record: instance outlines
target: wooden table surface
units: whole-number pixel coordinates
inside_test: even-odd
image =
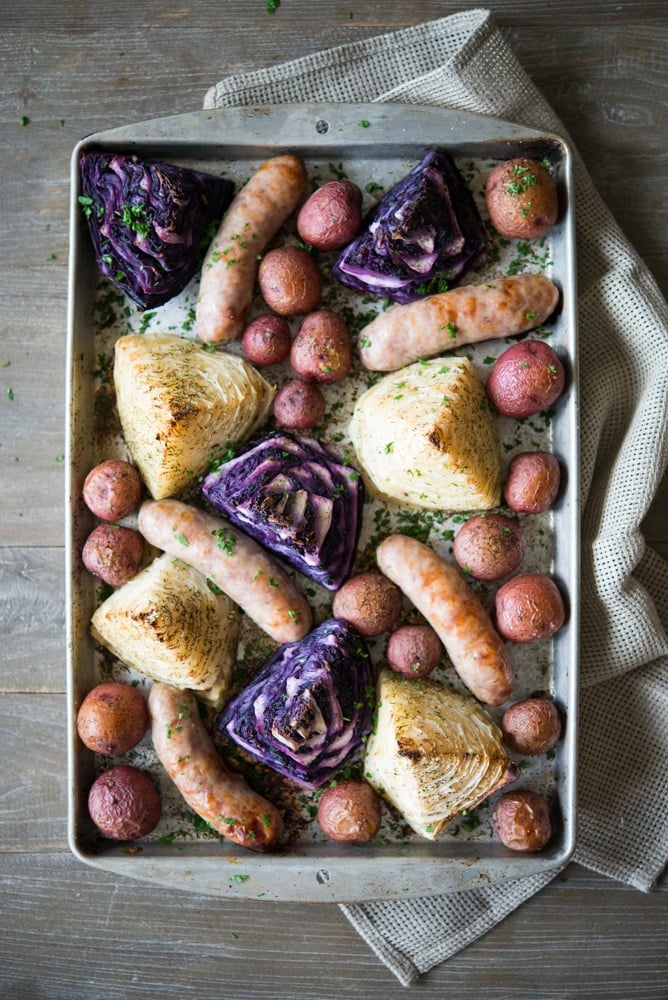
[[[2,158],[2,345],[0,353],[0,461],[3,501],[0,510],[0,717],[0,891],[0,995],[8,1000],[158,998],[384,998],[407,995],[333,905],[266,904],[219,900],[148,886],[80,865],[68,851],[66,836],[66,748],[63,533],[68,177],[70,151],[80,138],[98,129],[199,108],[208,86],[224,76],[445,15],[465,6],[428,0],[394,3],[383,0],[286,0],[270,15],[265,0],[117,0],[113,2],[24,0],[4,6],[0,46]],[[668,202],[664,194],[667,162],[668,8],[663,0],[612,3],[601,0],[500,0],[488,4],[533,79],[567,124],[601,193],[666,294],[668,290]],[[414,989],[423,998],[602,998],[634,1000],[668,997],[668,897],[664,891],[640,893],[572,865],[561,878],[476,943],[424,978]],[[665,484],[645,523],[648,543],[668,555]]]

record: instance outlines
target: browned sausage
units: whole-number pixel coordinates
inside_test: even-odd
[[[241,846],[256,851],[267,851],[276,844],[282,830],[281,815],[273,804],[247,786],[242,778],[230,772],[219,757],[200,717],[195,697],[192,692],[156,681],[149,692],[148,704],[154,748],[167,773],[189,806],[218,832]]]
[[[260,255],[296,207],[305,187],[307,176],[304,160],[294,155],[282,155],[270,159],[263,164],[233,199],[207,252],[202,267],[200,289],[196,309],[196,332],[200,340],[207,342],[229,341],[238,337],[243,332],[246,316],[251,303]]]
[[[456,570],[426,544],[405,535],[391,535],[378,546],[376,556],[379,569],[397,585],[437,632],[459,676],[479,700],[490,705],[500,705],[510,697],[513,679],[509,660],[503,643],[476,594]]]
[[[138,516],[139,531],[149,543],[187,563],[208,578],[241,607],[252,620],[279,643],[301,640],[311,628],[312,615],[307,601],[278,563],[257,542],[223,519],[177,500],[144,501]]]
[[[537,327],[547,319],[556,308],[559,297],[558,288],[543,275],[526,274],[521,276],[503,278],[473,286],[463,286],[407,304],[395,306],[375,319],[360,331],[360,357],[365,367],[377,371],[394,371],[417,360],[433,357],[464,344],[516,335]]]

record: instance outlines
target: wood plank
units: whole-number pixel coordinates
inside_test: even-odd
[[[0,643],[3,651],[0,660],[0,691],[20,693],[65,692],[65,610],[64,561],[62,548],[18,548],[0,547]]]
[[[56,1000],[97,999],[178,997],[185,989],[199,1000],[289,998],[403,998],[407,994],[333,905],[269,904],[218,900],[159,887],[147,887],[79,864],[69,854],[0,855],[0,931],[4,948],[0,981],[11,1000],[34,1000],[38,996]],[[598,1000],[664,1000],[668,969],[665,941],[668,924],[665,893],[641,894],[571,866],[562,881],[558,880],[519,909],[485,937],[431,973],[418,986],[420,998],[440,1000],[446,995],[468,1000],[540,997]],[[587,968],[587,990],[582,993],[582,968]]]

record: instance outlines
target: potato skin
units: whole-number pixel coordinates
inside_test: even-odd
[[[82,562],[87,570],[113,587],[121,586],[136,575],[142,563],[144,552],[144,540],[140,533],[127,527],[108,524],[100,524],[89,534],[82,551]]]
[[[143,485],[138,470],[131,464],[122,460],[111,459],[104,461],[93,468],[85,478],[83,486],[83,498],[86,505],[99,519],[106,521],[116,521],[136,511],[140,504],[143,491]]]
[[[247,358],[255,364],[260,366],[277,364],[287,359],[290,353],[291,341],[291,333],[289,325],[284,318],[270,314],[266,314],[254,318],[245,329],[242,336],[242,348]]]
[[[562,719],[557,707],[551,699],[542,696],[530,698],[516,703],[506,710],[500,723],[504,741],[511,751],[531,756],[542,754],[553,748],[560,739],[562,731]]]
[[[346,621],[365,637],[375,637],[391,629],[397,622],[401,614],[403,602],[401,592],[395,584],[377,570],[351,576],[334,595],[332,610],[334,617]]]
[[[500,579],[513,573],[520,565],[526,553],[527,547],[526,537],[517,521],[502,514],[484,513],[470,518],[458,531],[453,544],[453,554],[456,561],[467,574],[478,580],[491,581]]]
[[[342,248],[356,236],[362,224],[361,206],[362,202],[362,192],[356,185],[347,180],[334,180],[326,183],[312,194],[303,205],[297,217],[297,230],[302,240],[316,249],[324,252]]]
[[[509,849],[525,852],[537,852],[547,845],[552,835],[552,826],[549,803],[544,796],[526,789],[519,789],[503,794],[499,799],[493,813],[493,824],[500,841]]]
[[[344,843],[360,843],[370,841],[377,833],[381,824],[381,807],[380,798],[372,787],[365,782],[348,779],[326,789],[319,800],[317,816],[320,827],[329,839]]]
[[[281,388],[274,399],[273,408],[274,415],[278,423],[290,429],[301,430],[309,429],[319,424],[324,415],[326,403],[321,390],[315,383],[306,381],[302,379],[293,379]]]
[[[91,787],[88,798],[88,808],[91,818],[100,831],[110,839],[127,841],[144,837],[154,829],[161,817],[161,805],[159,793],[148,775],[137,768],[127,765],[119,765],[108,770],[98,777]]]
[[[518,643],[529,643],[550,637],[561,628],[565,620],[565,610],[561,592],[551,577],[540,573],[525,573],[512,578],[499,589],[495,596],[495,613],[497,629],[503,638]]]
[[[317,308],[322,294],[322,279],[316,262],[306,250],[295,246],[286,246],[271,250],[263,257],[258,270],[258,280],[262,296],[266,304],[283,318],[308,313]]]
[[[348,327],[340,315],[331,310],[324,309],[309,314],[302,323],[292,344],[290,359],[295,372],[305,379],[326,384],[333,384],[342,381],[351,369],[352,363],[352,344]]]
[[[136,746],[146,733],[149,723],[148,709],[144,698],[138,689],[123,682],[112,681],[98,684],[85,697],[78,711],[76,720],[78,735],[86,747],[100,754],[116,756],[124,753]]]
[[[490,400],[502,415],[518,418],[530,416],[551,406],[563,392],[565,385],[565,373],[562,363],[553,349],[543,341],[529,340],[512,346],[501,354],[492,368],[485,387]]]
[[[521,157],[509,160],[495,167],[491,172],[486,184],[485,195],[488,212],[493,226],[500,235],[510,238],[535,239],[544,236],[556,221],[559,209],[557,188],[553,178],[544,165],[535,160]]]
[[[420,678],[428,676],[437,666],[443,654],[443,648],[437,633],[429,625],[405,625],[393,632],[390,637],[387,650],[387,659],[389,667],[395,672],[409,678]]]
[[[559,463],[555,456],[547,452],[521,452],[511,459],[504,487],[504,500],[511,509],[517,512],[535,514],[544,512],[552,506],[558,495],[561,481],[561,471]]]

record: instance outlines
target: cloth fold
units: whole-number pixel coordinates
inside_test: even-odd
[[[649,270],[634,251],[598,195],[576,151],[575,180],[581,418],[582,557],[582,637],[579,760],[578,844],[574,860],[593,870],[647,892],[652,888],[668,860],[668,749],[664,728],[668,710],[668,565],[646,546],[640,528],[668,462],[668,308]],[[391,101],[446,107],[491,115],[568,137],[565,128],[521,66],[487,10],[475,9],[222,80],[206,92],[205,108],[274,103]],[[418,899],[375,902],[341,906],[344,914],[379,958],[405,986],[481,936],[555,877],[556,871],[493,886]]]

